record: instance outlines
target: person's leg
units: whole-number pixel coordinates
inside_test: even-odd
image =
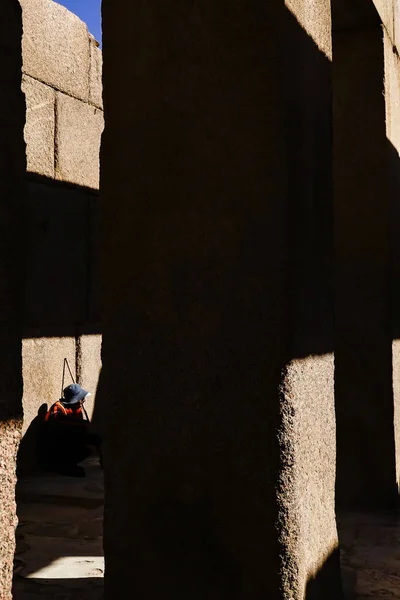
[[[40,464],[45,470],[53,470],[56,468],[60,448],[59,437],[51,424],[47,424],[43,427],[38,440],[38,456]]]
[[[62,475],[83,477],[85,475],[85,471],[83,467],[79,466],[78,463],[85,459],[89,455],[90,451],[86,448],[84,430],[69,425],[60,425],[51,430],[48,439],[49,454],[46,460],[48,468]]]
[[[80,444],[76,446],[74,454],[74,460],[75,464],[79,464],[87,458],[92,454],[92,450],[89,445],[88,445],[84,443],[80,443]]]

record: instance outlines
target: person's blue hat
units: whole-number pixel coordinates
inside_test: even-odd
[[[72,404],[78,403],[90,395],[90,393],[85,390],[78,384],[74,383],[66,387],[63,392],[64,396],[63,400],[65,403]]]

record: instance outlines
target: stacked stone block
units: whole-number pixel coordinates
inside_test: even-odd
[[[22,43],[23,66],[22,87],[26,101],[25,139],[29,193],[26,218],[28,224],[24,305],[23,373],[24,377],[24,430],[28,427],[41,404],[54,402],[60,394],[63,357],[67,357],[74,373],[94,394],[88,406],[92,412],[101,362],[100,355],[101,343],[97,291],[97,212],[99,208],[99,160],[101,137],[104,125],[102,101],[102,53],[98,43],[81,20],[62,6],[51,0],[21,0],[24,32]]]

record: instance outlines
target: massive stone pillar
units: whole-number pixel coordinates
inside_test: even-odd
[[[19,328],[19,312],[18,307],[21,293],[20,280],[22,274],[20,258],[24,235],[23,221],[18,222],[22,215],[23,185],[25,173],[25,160],[23,134],[25,108],[21,88],[21,43],[22,31],[20,6],[17,0],[2,0],[0,7],[0,209],[0,338],[1,360],[0,399],[0,598],[6,600],[11,598],[11,586],[13,566],[15,527],[16,522],[15,499],[15,486],[16,456],[20,435],[22,412],[21,342]]]
[[[128,593],[139,598],[294,598],[340,598],[334,511],[335,439],[330,277],[332,238],[330,150],[330,2],[284,2],[176,2],[172,7],[156,0],[147,3],[103,0],[104,99],[106,126],[103,136],[101,165],[103,264],[103,369],[97,401],[106,405],[106,497],[105,520],[106,597],[120,600]]]
[[[334,397],[333,263],[332,148],[332,100],[331,70],[332,50],[330,2],[304,2],[300,0],[288,0],[287,5],[293,16],[286,37],[287,62],[283,81],[287,91],[286,100],[285,135],[288,149],[289,233],[288,245],[290,289],[290,360],[286,366],[281,407],[286,441],[291,449],[290,479],[286,480],[287,465],[282,454],[280,467],[286,489],[282,499],[288,499],[285,523],[292,523],[284,532],[292,550],[286,554],[287,570],[297,572],[298,597],[302,598],[302,585],[308,580],[305,598],[342,598],[342,590],[334,581],[339,571],[339,557],[334,509],[336,460],[336,443]],[[286,585],[284,598],[290,598],[293,591]]]
[[[333,4],[334,41],[333,45],[335,229],[336,339],[336,373],[335,388],[336,396],[338,457],[337,468],[337,500],[339,506],[353,509],[394,507],[397,500],[395,451],[390,312],[389,214],[388,165],[390,150],[386,135],[384,83],[384,36],[379,17],[371,1],[356,6],[336,0]]]
[[[392,13],[392,19],[387,18],[383,20],[385,79],[386,136],[389,183],[388,189],[389,195],[388,213],[390,241],[390,316],[391,325],[390,330],[392,345],[393,380],[394,420],[394,431],[396,454],[396,480],[397,486],[396,495],[398,496],[400,488],[400,156],[400,60],[399,55],[400,23]]]

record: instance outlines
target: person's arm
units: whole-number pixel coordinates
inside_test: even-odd
[[[53,404],[49,409],[46,414],[45,417],[45,422],[49,423],[53,421],[55,419],[59,418],[59,417],[61,413],[62,412],[60,408],[57,404]]]
[[[64,417],[65,419],[65,415],[61,408],[58,404],[54,404],[52,408],[52,418],[55,419],[59,420],[63,418]]]
[[[52,430],[57,429],[64,429],[65,425],[69,424],[69,420],[62,407],[59,403],[55,403],[50,409],[46,418],[47,424]]]

